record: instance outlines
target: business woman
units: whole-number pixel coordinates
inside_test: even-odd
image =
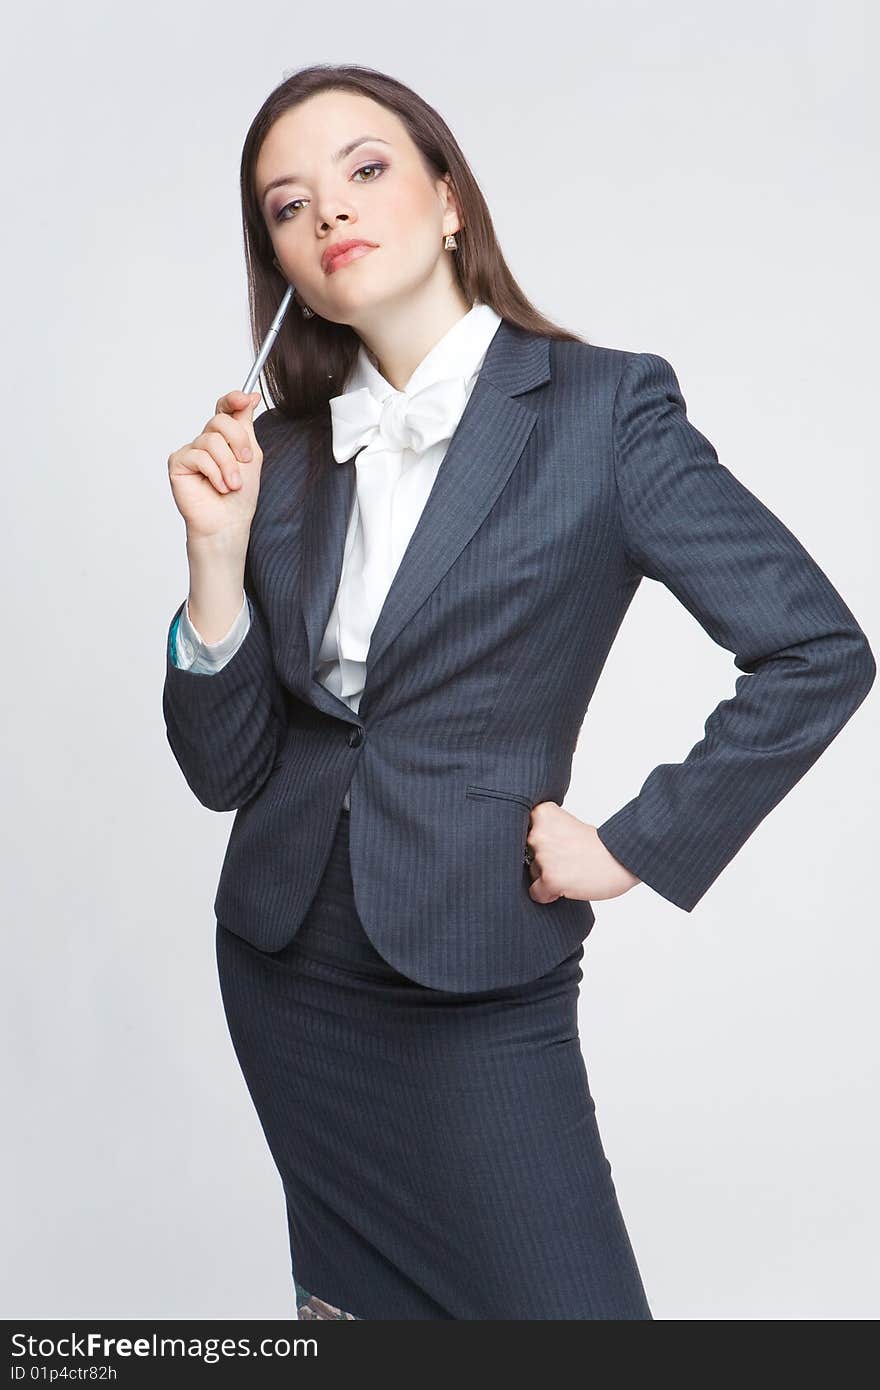
[[[503,261],[482,196],[458,146],[440,116],[403,84],[366,68],[321,66],[295,73],[269,96],[245,139],[241,180],[255,343],[261,339],[289,282],[297,293],[265,373],[275,406],[254,419],[255,398],[229,391],[202,433],[168,459],[174,499],[186,521],[190,587],[169,628],[163,708],[170,747],[201,804],[236,812],[214,904],[219,978],[232,1041],[283,1185],[299,1317],[374,1319],[650,1319],[652,1315],[599,1133],[577,1030],[577,995],[594,904],[644,884],[689,913],[757,826],[825,750],[870,690],[876,666],[863,630],[821,569],[779,519],[737,480],[689,418],[675,371],[659,354],[594,346],[546,321],[526,300]],[[636,794],[598,827],[562,810],[578,734],[614,637],[644,575],[666,584],[743,672],[683,762],[655,767]]]

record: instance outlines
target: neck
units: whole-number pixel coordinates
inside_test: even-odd
[[[396,390],[403,390],[421,362],[452,326],[467,314],[472,308],[457,283],[442,295],[436,294],[414,304],[412,296],[408,296],[405,302],[381,305],[381,314],[361,326],[353,324],[376,367]]]

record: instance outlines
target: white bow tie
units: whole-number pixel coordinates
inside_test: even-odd
[[[434,381],[410,395],[395,390],[380,403],[366,386],[330,399],[334,456],[337,462],[346,462],[360,449],[376,442],[378,447],[393,450],[411,449],[419,453],[436,442],[452,437],[467,400],[466,382],[461,376]]]

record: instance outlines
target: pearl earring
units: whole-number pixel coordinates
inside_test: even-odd
[[[444,249],[451,250],[457,249],[457,242],[454,234],[446,234],[444,241]]]

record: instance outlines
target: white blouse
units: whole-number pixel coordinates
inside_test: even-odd
[[[466,405],[501,318],[491,306],[478,302],[444,334],[418,365],[401,392],[396,390],[378,370],[375,359],[362,343],[342,396],[330,399],[335,458],[346,463],[344,440],[351,432],[350,420],[343,430],[344,410],[333,404],[349,393],[366,388],[380,406],[392,398],[392,410],[383,412],[383,419],[393,419],[397,404],[403,409],[414,394],[437,382],[458,377],[463,388],[456,396],[455,417],[445,422],[445,437],[419,451],[401,446],[399,436],[381,429],[355,459],[357,478],[347,530],[340,581],[320,647],[315,678],[356,712],[363,692],[369,639],[387,593],[434,483],[453,432]],[[206,644],[192,623],[185,603],[177,632],[175,664],[196,674],[212,674],[220,670],[236,653],[250,626],[250,608],[243,593],[242,607],[229,630],[217,643]],[[351,802],[347,791],[343,805],[348,808]]]

